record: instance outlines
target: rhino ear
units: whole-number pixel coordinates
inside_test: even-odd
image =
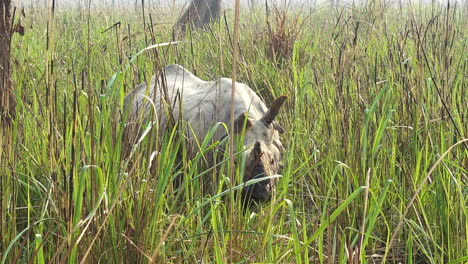
[[[273,122],[273,128],[279,132],[279,134],[284,134],[284,132],[285,132],[283,127],[278,124],[277,122]]]
[[[252,123],[248,118],[247,114],[244,112],[241,114],[235,119],[234,124],[234,133],[237,133],[242,132],[245,123],[245,128],[246,130],[252,127]]]
[[[272,103],[270,107],[263,117],[259,120],[266,125],[270,125],[274,120],[277,115],[278,115],[279,111],[279,110],[287,98],[287,96],[286,95],[282,95],[278,97],[272,102]]]

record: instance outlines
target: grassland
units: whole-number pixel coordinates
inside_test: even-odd
[[[368,5],[336,7],[321,5],[308,9],[289,9],[285,14],[285,27],[281,26],[282,15],[270,11],[268,28],[265,10],[241,10],[238,65],[238,80],[248,84],[267,102],[282,93],[290,96],[278,120],[287,131],[281,138],[286,147],[283,173],[271,202],[246,211],[229,193],[229,188],[242,182],[229,183],[226,161],[213,168],[206,167],[201,154],[220,143],[207,141],[200,146],[201,151],[193,160],[184,155],[185,143],[177,130],[166,137],[155,156],[149,150],[155,143],[150,132],[134,150],[131,159],[121,159],[123,125],[118,122],[124,96],[137,84],[149,79],[162,65],[178,62],[204,79],[232,76],[232,12],[228,11],[211,29],[175,36],[171,31],[178,12],[149,7],[144,10],[99,8],[91,9],[59,8],[55,10],[26,9],[25,36],[15,35],[12,45],[13,79],[18,106],[13,126],[0,130],[0,259],[1,263],[213,263],[466,263],[468,259],[467,198],[468,173],[467,16],[467,6],[408,6],[386,5],[376,1]],[[136,56],[139,51],[151,45],[173,40],[184,42],[150,49]],[[182,174],[184,179],[177,190],[172,182]],[[150,159],[157,160],[150,169]]]

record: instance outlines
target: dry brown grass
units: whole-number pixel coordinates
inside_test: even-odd
[[[277,66],[284,67],[284,65],[288,63],[293,53],[294,44],[301,32],[303,23],[300,22],[300,15],[293,16],[288,12],[288,8],[278,8],[277,6],[273,6],[273,12],[274,10],[273,18],[274,22],[270,23],[269,13],[267,13],[267,52],[268,56],[276,62]]]

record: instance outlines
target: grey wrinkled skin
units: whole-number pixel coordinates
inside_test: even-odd
[[[153,76],[149,85],[145,82],[139,85],[125,97],[124,106],[128,114],[124,137],[136,139],[140,133],[145,120],[154,120],[159,131],[158,134],[161,139],[164,129],[171,124],[172,120],[184,120],[191,126],[192,130],[186,134],[189,142],[194,142],[197,138],[201,143],[212,126],[219,122],[230,125],[231,84],[232,80],[224,77],[214,81],[203,81],[179,65],[167,65],[160,76]],[[284,131],[274,120],[287,96],[281,96],[274,100],[269,109],[248,85],[236,83],[234,108],[235,124],[234,133],[240,133],[245,126],[243,145],[246,149],[246,170],[244,174],[244,182],[256,178],[281,174],[282,167],[281,162],[284,148],[280,140],[280,134]],[[269,200],[276,183],[276,179],[258,182],[243,189],[243,196],[259,202]],[[219,128],[215,133],[214,140],[220,140],[227,135],[224,129]],[[192,154],[197,149],[191,149]]]

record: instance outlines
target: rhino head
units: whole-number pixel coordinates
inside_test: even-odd
[[[245,126],[244,139],[244,144],[247,148],[246,153],[247,157],[244,175],[244,183],[252,179],[281,174],[282,166],[282,157],[284,148],[280,140],[280,136],[284,131],[274,120],[287,97],[283,95],[274,100],[267,112],[259,119],[255,119],[244,113],[238,116],[235,121],[234,132],[240,132]],[[277,178],[262,181],[245,187],[242,191],[243,197],[258,202],[268,201],[270,199],[272,190],[275,188]]]

